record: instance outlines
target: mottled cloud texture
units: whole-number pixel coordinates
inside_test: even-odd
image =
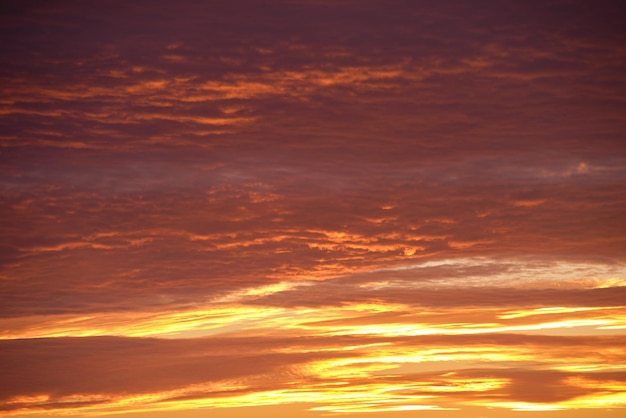
[[[0,362],[0,416],[196,416],[201,413],[259,417],[272,406],[270,416],[320,416],[327,414],[385,416],[507,416],[540,409],[551,417],[618,417],[626,406],[626,100],[625,8],[618,1],[388,1],[368,0],[186,1],[16,2],[0,6]]]

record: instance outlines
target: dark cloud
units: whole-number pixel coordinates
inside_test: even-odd
[[[389,337],[344,337],[234,338],[204,338],[185,340],[171,340],[105,337],[16,340],[0,342],[4,379],[0,389],[0,397],[5,411],[28,406],[16,400],[25,397],[48,396],[35,407],[45,409],[72,408],[80,405],[81,401],[69,402],[81,395],[83,406],[113,403],[121,396],[155,394],[156,398],[145,398],[143,404],[239,395],[256,391],[314,388],[321,383],[333,383],[335,378],[321,380],[304,365],[320,361],[350,359],[360,362],[373,352],[365,345],[390,341]],[[576,379],[596,382],[601,386],[608,382],[623,382],[626,378],[622,372],[562,372],[542,369],[539,364],[522,369],[501,366],[487,369],[468,368],[432,373],[386,373],[382,376],[337,378],[338,388],[347,383],[356,388],[385,383],[396,385],[402,383],[411,385],[405,394],[447,396],[446,387],[460,386],[453,397],[464,402],[473,399],[542,403],[558,402],[609,390],[576,384]],[[473,347],[500,350],[518,347],[542,352],[537,361],[554,361],[567,351],[566,359],[586,357],[585,349],[600,354],[623,352],[623,337],[561,337],[512,335],[397,337],[396,349],[407,354],[435,348],[435,353],[452,353]],[[505,382],[489,390],[471,388],[472,383],[495,379]],[[342,348],[362,344],[364,349],[347,352]],[[224,390],[214,384],[220,381],[235,389]],[[470,387],[463,389],[463,382],[470,382]]]
[[[286,306],[328,306],[337,304],[369,302],[405,304],[415,306],[442,308],[484,306],[500,307],[505,306],[600,306],[620,306],[626,292],[626,287],[591,289],[517,289],[498,287],[474,287],[466,288],[458,286],[451,288],[422,288],[412,289],[408,286],[398,286],[390,288],[361,290],[350,287],[328,284],[323,284],[315,287],[297,291],[287,291],[260,298],[252,303]]]
[[[297,378],[297,365],[327,358],[340,358],[346,355],[339,353],[273,353],[267,350],[268,341],[258,340],[213,341],[204,339],[194,340],[166,340],[131,338],[100,337],[96,338],[66,338],[2,341],[2,360],[5,379],[0,391],[0,397],[6,402],[17,396],[50,395],[50,401],[39,407],[52,408],[65,397],[76,395],[102,396],[108,403],[119,396],[134,394],[167,392],[189,386],[214,382],[229,381],[245,386],[251,385],[253,390],[282,388],[292,379]],[[11,402],[3,404],[3,409],[12,409]],[[270,345],[273,350],[281,346]],[[212,396],[207,392],[202,396]]]

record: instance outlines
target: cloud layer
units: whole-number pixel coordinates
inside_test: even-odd
[[[602,0],[591,5],[557,0],[540,2],[381,1],[186,1],[106,2],[95,4],[22,2],[1,8],[0,34],[0,351],[6,377],[1,384],[0,403],[4,413],[97,414],[166,410],[182,414],[195,408],[276,405],[309,402],[310,413],[381,413],[482,408],[553,410],[556,418],[577,408],[595,408],[599,414],[624,407],[626,263],[626,162],[624,12],[618,1]]]

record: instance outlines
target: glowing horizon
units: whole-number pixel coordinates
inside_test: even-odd
[[[63,417],[188,418],[204,416],[237,417],[456,418],[619,417],[626,409],[626,133],[623,104],[626,81],[622,7],[609,0],[589,6],[558,0],[536,4],[507,0],[496,5],[450,0],[439,2],[357,0],[115,1],[88,4],[29,2],[4,5],[1,12],[0,127],[0,416],[23,418]]]

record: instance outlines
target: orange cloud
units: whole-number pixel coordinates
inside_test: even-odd
[[[580,414],[609,417],[625,409],[626,251],[626,157],[623,97],[625,81],[622,9],[603,3],[590,8],[579,2],[551,1],[547,7],[505,0],[487,7],[479,2],[441,2],[328,0],[212,1],[210,7],[193,1],[110,2],[16,2],[2,9],[0,92],[0,415],[92,416],[140,413],[180,417],[199,407],[222,416],[321,416],[329,414],[384,416],[502,416],[540,409],[555,418]]]

